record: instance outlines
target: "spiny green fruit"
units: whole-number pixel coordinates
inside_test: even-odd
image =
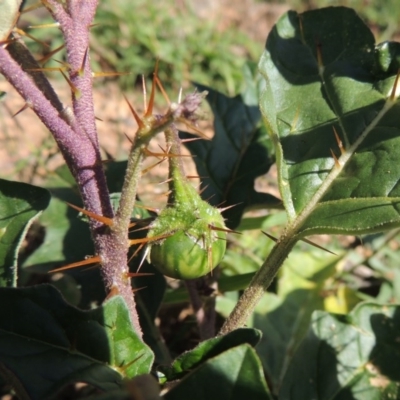
[[[212,271],[218,264],[224,255],[226,247],[226,232],[217,229],[220,228],[225,229],[224,221],[218,210],[201,199],[195,191],[198,200],[196,203],[180,204],[165,208],[160,214],[152,226],[148,238],[161,235],[171,235],[151,245],[150,254],[151,263],[164,274],[170,277],[178,279],[194,279],[202,276]]]
[[[180,158],[179,139],[176,131],[172,129],[165,132],[170,152],[169,158],[170,170],[170,187],[171,193],[168,200],[168,206],[163,210],[152,224],[147,237],[150,242],[150,262],[164,274],[172,278],[188,280],[203,276],[212,271],[219,263],[224,255],[226,248],[226,229],[223,218],[219,211],[203,200],[188,180],[184,174]],[[160,236],[165,238],[151,243],[151,239]]]

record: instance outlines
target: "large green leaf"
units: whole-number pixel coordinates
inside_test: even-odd
[[[70,382],[86,382],[106,391],[116,389],[121,385],[122,377],[132,377],[150,372],[153,360],[153,353],[138,337],[133,329],[126,305],[120,297],[115,297],[105,303],[102,307],[89,311],[82,311],[65,303],[59,292],[48,284],[24,289],[0,289],[0,360],[1,364],[0,373],[20,393],[26,393],[32,399],[44,400]]]
[[[234,228],[239,224],[241,216],[245,208],[257,204],[262,204],[266,207],[279,205],[280,201],[271,195],[254,191],[254,180],[259,176],[266,173],[269,169],[272,163],[268,156],[267,143],[269,139],[265,132],[259,128],[260,114],[258,106],[245,104],[240,94],[232,99],[205,86],[197,85],[198,90],[208,90],[207,100],[210,105],[214,115],[214,126],[215,134],[211,141],[193,141],[185,144],[193,155],[197,170],[202,179],[202,197],[208,200],[212,205],[235,206],[224,213],[227,226]],[[191,137],[181,132],[182,137]]]
[[[285,377],[279,397],[280,400],[312,399],[327,400],[345,399],[364,400],[400,399],[400,345],[399,341],[400,331],[400,306],[390,305],[384,306],[372,303],[363,303],[357,307],[347,316],[341,316],[319,311],[314,313],[309,334],[299,348]]]
[[[260,62],[260,70],[265,80],[260,104],[268,129],[276,148],[280,190],[290,222],[297,224],[296,229],[300,236],[316,233],[363,233],[388,229],[400,225],[400,130],[400,107],[397,97],[400,91],[395,82],[400,58],[400,46],[387,43],[375,47],[373,34],[353,10],[342,7],[333,7],[298,14],[292,11],[282,17],[269,35],[264,53]]]
[[[0,179],[0,286],[15,286],[17,279],[17,258],[19,249],[27,231],[33,220],[48,206],[50,199],[50,195],[47,190],[24,183],[14,182]]]
[[[179,400],[183,399],[200,400],[241,400],[245,399],[270,400],[271,398],[265,382],[260,361],[251,346],[247,344],[245,344],[232,348],[207,361],[188,375],[176,386],[164,396],[166,400]]]

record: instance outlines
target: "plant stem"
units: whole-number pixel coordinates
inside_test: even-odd
[[[255,275],[236,305],[229,317],[225,322],[218,335],[224,335],[240,327],[245,325],[248,319],[259,301],[272,282],[282,264],[298,240],[294,236],[284,232],[277,242],[266,260]]]

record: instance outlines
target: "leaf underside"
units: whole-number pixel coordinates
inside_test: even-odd
[[[353,10],[342,7],[330,7],[301,14],[292,11],[285,14],[275,26],[268,39],[259,67],[265,81],[260,105],[265,120],[276,149],[280,191],[290,222],[298,221],[298,236],[320,233],[354,234],[381,231],[400,225],[400,109],[399,103],[391,97],[400,60],[400,46],[396,43],[386,43],[375,46],[373,34]]]

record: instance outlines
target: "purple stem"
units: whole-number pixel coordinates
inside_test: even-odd
[[[71,68],[69,73],[71,82],[75,89],[72,97],[73,107],[72,115],[65,110],[61,114],[44,95],[31,78],[10,55],[6,48],[0,46],[0,71],[19,93],[53,135],[67,164],[76,180],[86,209],[100,215],[112,218],[113,213],[99,149],[93,106],[92,85],[92,75],[88,56],[89,38],[89,28],[97,6],[97,0],[69,0],[66,8],[56,0],[47,0],[44,4],[49,9],[65,36],[67,55],[67,61]],[[127,231],[125,240],[121,240],[120,235],[114,235],[101,223],[91,218],[90,225],[96,253],[101,259],[101,270],[106,289],[122,296],[127,304],[133,323],[138,334],[142,334],[130,281],[128,276],[127,257],[128,244]],[[78,73],[84,65],[82,73]]]

